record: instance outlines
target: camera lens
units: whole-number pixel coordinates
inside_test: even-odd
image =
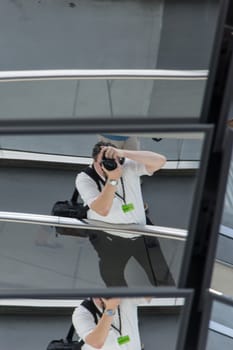
[[[103,157],[101,162],[101,166],[102,165],[109,171],[115,170],[117,167],[117,161],[116,163],[115,159],[111,158],[107,158],[104,152]],[[120,164],[122,165],[124,162],[125,158],[120,158],[119,161]]]
[[[107,170],[111,171],[116,169],[117,168],[117,164],[115,160],[113,159],[106,158],[102,160],[102,164]]]

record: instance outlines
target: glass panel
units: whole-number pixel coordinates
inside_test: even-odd
[[[169,0],[149,0],[145,1],[137,0],[107,0],[103,1],[97,0],[76,0],[68,2],[52,1],[45,1],[29,2],[25,0],[21,0],[19,5],[8,2],[0,2],[0,15],[1,31],[4,35],[1,40],[1,55],[0,70],[32,69],[153,69],[157,67],[168,69],[208,69],[219,10],[219,0],[193,0],[176,2]]]
[[[224,206],[221,224],[219,233],[217,250],[216,259],[212,281],[212,287],[217,290],[231,296],[233,295],[233,214],[232,216],[233,208],[233,158],[232,158],[229,170],[227,186],[225,196]]]
[[[117,79],[113,80],[99,79],[77,80],[55,80],[12,82],[0,82],[0,119],[14,120],[17,119],[51,119],[74,118],[74,119],[94,117],[99,118],[114,118],[119,117],[123,118],[128,117],[132,118],[171,117],[184,117],[199,118],[202,105],[202,101],[206,82],[206,78],[200,78],[196,80],[186,78],[187,80],[179,78],[175,79],[157,81],[153,79]]]
[[[33,349],[35,350],[46,349],[51,340],[64,338],[67,334],[71,323],[72,315],[74,314],[73,320],[79,334],[83,332],[77,327],[77,323],[85,325],[79,312],[81,300],[76,300],[70,303],[71,307],[49,307],[43,308],[43,300],[40,300],[41,304],[40,308],[19,307],[15,308],[11,307],[9,313],[9,308],[5,307],[1,310],[0,323],[1,324],[0,331],[1,342],[4,349],[22,348],[25,350]],[[122,334],[127,333],[131,339],[131,345],[134,341],[134,349],[140,349],[136,346],[137,338],[139,344],[143,344],[145,349],[149,350],[153,350],[156,343],[161,348],[169,350],[175,350],[179,330],[183,313],[188,311],[187,303],[185,298],[182,303],[175,304],[175,298],[173,298],[173,306],[168,298],[161,298],[153,297],[150,303],[145,302],[138,304],[142,298],[128,298],[121,298],[120,307],[120,316],[122,320]],[[111,332],[113,339],[118,337],[117,331],[112,328]],[[27,334],[27,342],[22,338],[22,334]],[[117,313],[112,322],[117,322]],[[77,341],[77,333],[73,339]],[[98,304],[98,298],[94,299]],[[137,306],[137,312],[134,311]],[[134,326],[132,331],[132,325]],[[129,324],[130,319],[131,325]]]
[[[49,215],[55,202],[59,200],[63,201],[71,198],[74,189],[76,176],[88,163],[76,162],[67,164],[54,160],[52,155],[50,161],[27,161],[23,158],[10,160],[5,158],[2,164],[1,173],[0,190],[2,194],[0,198],[0,208],[4,211],[0,213],[1,231],[1,256],[3,260],[0,266],[1,273],[6,280],[2,279],[3,288],[25,288],[30,290],[40,288],[49,289],[53,288],[66,289],[100,288],[106,285],[133,286],[175,286],[178,282],[185,241],[177,239],[148,237],[141,236],[141,228],[137,228],[138,237],[132,239],[114,236],[111,229],[113,224],[102,230],[108,232],[95,232],[94,236],[88,237],[76,237],[64,234],[57,236],[54,227],[54,221],[49,221],[49,226],[21,223],[9,223],[3,222],[5,211],[12,212],[10,222],[14,220],[16,213],[25,213]],[[142,189],[143,197],[140,201],[144,218],[144,207],[147,215],[154,225],[165,227],[165,231],[171,228],[187,230],[198,178],[196,169],[180,169],[175,166],[174,172],[166,169],[166,165],[152,176],[142,175],[140,181],[138,176],[137,186]],[[198,160],[202,155],[203,144],[208,134],[203,132],[161,132],[146,134],[137,134],[135,146],[141,141],[141,137],[152,146],[151,151],[160,152],[157,146],[163,144],[165,138],[168,142],[170,150],[173,141],[179,144],[179,155],[183,146],[182,140],[190,140],[198,145]],[[87,134],[81,137],[83,150],[87,149],[91,153],[89,135]],[[129,140],[123,142],[130,142],[135,141],[135,135],[131,134]],[[163,138],[155,142],[154,138]],[[97,135],[91,135],[97,140]],[[104,217],[101,222],[107,221]],[[129,224],[137,222],[132,220]],[[130,180],[134,178],[132,173]]]
[[[180,268],[184,243],[183,241],[157,238],[153,235],[143,236],[139,233],[132,234],[122,231],[118,232],[93,230],[68,228],[28,224],[12,223],[2,223],[0,234],[0,257],[1,289],[33,290],[38,290],[56,289],[59,293],[59,289],[76,290],[91,288],[95,289],[107,286],[150,286],[154,285],[163,286],[174,286],[177,280]]]
[[[232,349],[233,343],[233,309],[232,305],[228,305],[222,302],[214,301],[213,303],[210,322],[209,325],[208,340],[206,349],[211,350],[216,350],[220,348],[228,350]]]
[[[177,4],[170,0],[144,1],[104,1],[104,7],[102,1],[82,0],[61,4],[54,1],[50,3],[44,2],[29,3],[23,0],[20,6],[8,4],[0,4],[1,31],[4,35],[4,40],[0,41],[2,55],[0,65],[0,71],[64,69],[129,69],[149,69],[208,70],[219,12],[219,0],[188,1]],[[36,119],[57,118],[104,117],[108,118],[117,117],[145,118],[156,117],[176,117],[199,118],[205,89],[205,80],[175,80],[171,81],[163,80],[157,81],[144,79],[134,80],[65,81],[15,82],[0,84],[0,119]]]
[[[76,135],[66,135],[68,134],[60,135],[45,135],[14,135],[0,136],[0,149],[5,150],[11,150],[33,152],[48,154],[52,154],[83,157],[90,157],[92,149],[92,147],[98,140],[99,135],[92,134]],[[199,161],[201,156],[202,144],[201,137],[197,133],[186,138],[182,138],[182,135],[177,135],[174,133],[164,135],[154,133],[156,134],[148,136],[144,135],[138,135],[141,150],[147,150],[156,151],[160,153],[165,154],[168,161]]]
[[[70,135],[53,135],[53,149],[59,153],[60,149],[67,153],[73,149],[76,156],[89,156],[86,160],[76,158],[66,163],[66,159],[53,158],[53,154],[49,159],[32,155],[32,161],[25,162],[25,154],[17,154],[9,158],[4,155],[4,165],[2,164],[0,176],[0,188],[2,195],[0,199],[0,209],[8,211],[43,214],[50,214],[53,203],[58,200],[68,199],[72,194],[77,173],[92,162],[91,156],[93,145],[97,142],[99,135],[83,134],[85,135],[74,135],[71,139]],[[182,133],[177,131],[168,133],[137,134],[136,143],[129,145],[135,147],[139,145],[142,150],[150,150],[165,155],[168,160],[163,169],[151,176],[143,176],[142,183],[143,200],[148,204],[150,218],[156,225],[186,229],[188,226],[197,178],[199,163],[181,168],[181,160],[201,159],[203,142],[205,137],[203,132]],[[44,150],[50,151],[49,134],[46,142],[41,142],[44,136],[38,136],[36,140],[32,137],[21,137],[20,141],[29,145],[30,140],[36,149],[39,139]],[[127,142],[135,141],[135,136],[131,136]],[[196,146],[191,153],[191,144]],[[170,164],[169,160],[178,161]],[[159,142],[154,140],[158,140],[162,138]]]

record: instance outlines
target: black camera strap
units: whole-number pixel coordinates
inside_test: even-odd
[[[122,333],[122,323],[121,318],[120,307],[118,306],[117,310],[119,323],[119,327],[118,329],[115,325],[111,324],[111,327],[117,331],[120,335],[121,337]]]
[[[95,170],[93,166],[92,167],[88,167],[81,171],[84,172],[93,179],[96,183],[99,191],[101,192],[101,189],[100,182],[104,185],[105,183],[101,177],[98,174]],[[76,204],[78,199],[79,193],[75,187],[75,189],[72,195],[71,202],[75,204],[75,202]]]
[[[95,168],[92,164],[92,166],[86,169],[82,170],[91,177],[97,184],[99,190],[101,193],[101,189],[100,182],[104,187],[106,184],[106,180],[102,180],[104,179],[99,175],[95,169]],[[126,197],[125,188],[122,176],[120,179],[122,190],[122,195],[117,192],[115,192],[115,195],[119,198],[126,204]]]
[[[125,188],[122,176],[120,179],[121,183],[122,189],[123,194],[121,195],[117,192],[115,192],[115,195],[118,197],[126,204],[126,199]]]

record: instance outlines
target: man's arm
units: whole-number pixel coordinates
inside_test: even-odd
[[[106,157],[112,158],[116,159],[118,157],[122,158],[123,157],[133,160],[139,163],[144,164],[148,172],[149,173],[153,173],[163,167],[166,162],[166,157],[160,154],[150,151],[138,151],[132,150],[118,149],[111,147],[106,147],[105,152]]]
[[[89,333],[85,339],[85,342],[93,347],[98,348],[102,348],[108,336],[112,321],[113,321],[113,316],[110,316],[105,313],[103,313],[103,314],[97,325],[93,330],[91,333]],[[117,299],[104,299],[105,303],[105,310],[110,309],[116,311],[117,308],[121,300]]]
[[[122,174],[122,167],[118,162],[118,166],[115,170],[109,171],[108,172],[105,168],[104,170],[107,176],[107,179],[104,187],[96,199],[90,204],[90,208],[100,215],[105,216],[107,216],[112,206],[113,201],[115,196],[115,193],[117,189],[117,186],[113,185],[108,181],[113,180],[119,180]]]

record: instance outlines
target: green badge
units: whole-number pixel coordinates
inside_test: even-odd
[[[122,345],[129,342],[130,341],[130,337],[127,335],[123,336],[121,336],[117,338],[118,344],[121,345]]]
[[[126,213],[130,211],[134,210],[134,206],[133,203],[129,203],[127,204],[123,204],[122,207],[123,212]]]

